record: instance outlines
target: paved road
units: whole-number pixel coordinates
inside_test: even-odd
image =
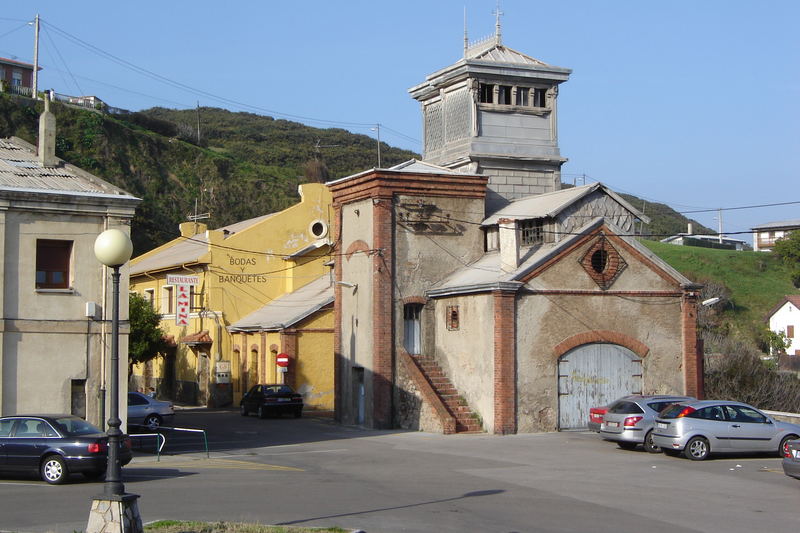
[[[371,532],[646,532],[650,533],[787,531],[797,529],[800,482],[783,475],[778,457],[720,458],[700,463],[666,456],[624,451],[590,433],[575,432],[498,437],[485,435],[446,436],[415,432],[370,431],[337,426],[327,417],[268,419],[242,418],[233,410],[182,410],[175,422],[182,427],[209,428],[210,459],[206,457],[197,434],[169,434],[165,453],[158,462],[152,453],[139,452],[123,473],[127,491],[141,495],[140,510],[145,522],[161,519],[216,520],[358,528]],[[87,482],[76,476],[73,484],[54,487],[28,477],[0,481],[0,531],[71,533],[85,529],[91,498],[101,492],[103,484]]]

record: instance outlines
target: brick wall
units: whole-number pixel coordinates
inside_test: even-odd
[[[516,292],[494,291],[494,433],[499,434],[513,434],[517,431],[516,418],[517,383],[516,374],[516,315],[515,304]]]

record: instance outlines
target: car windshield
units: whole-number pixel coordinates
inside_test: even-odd
[[[67,436],[78,436],[82,435],[104,433],[100,429],[84,420],[76,417],[63,417],[55,419],[55,424],[59,430]]]

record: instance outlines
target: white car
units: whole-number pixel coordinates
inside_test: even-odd
[[[172,402],[165,401],[161,401],[138,392],[128,392],[128,406],[127,410],[128,426],[143,426],[153,431],[163,425],[170,425],[174,417],[174,410]]]

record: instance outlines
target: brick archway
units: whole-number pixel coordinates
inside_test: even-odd
[[[627,348],[641,357],[646,357],[650,350],[648,346],[634,338],[622,333],[608,330],[594,330],[575,335],[564,340],[555,346],[553,352],[555,357],[557,358],[574,348],[586,344],[595,343],[616,344]]]

